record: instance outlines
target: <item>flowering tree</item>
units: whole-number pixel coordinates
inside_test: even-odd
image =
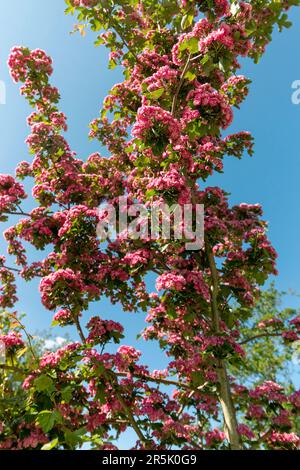
[[[9,255],[15,257],[15,266],[10,267],[3,256],[0,261],[2,322],[0,339],[6,347],[7,361],[1,366],[0,449],[77,449],[87,442],[96,449],[116,449],[120,435],[130,427],[136,432],[136,449],[296,449],[299,445],[297,413],[300,407],[300,392],[293,389],[291,384],[278,385],[283,362],[282,349],[299,339],[300,318],[294,310],[278,311],[275,304],[266,311],[261,308],[259,288],[275,270],[276,254],[266,236],[267,228],[260,205],[244,204],[230,207],[226,192],[216,187],[205,187],[204,182],[214,171],[221,172],[225,155],[241,158],[246,151],[252,155],[252,136],[247,132],[224,135],[233,118],[233,108],[238,107],[246,97],[250,80],[238,74],[240,57],[251,57],[257,62],[271,38],[274,25],[281,29],[290,26],[286,12],[300,1],[253,0],[249,3],[223,0],[191,1],[113,0],[67,0],[67,13],[78,14],[78,29],[100,31],[97,41],[110,49],[109,68],[123,65],[124,81],[114,86],[104,101],[100,116],[91,123],[90,137],[108,147],[109,157],[96,153],[81,161],[72,151],[62,133],[67,130],[66,117],[59,109],[59,92],[50,82],[52,62],[44,51],[18,47],[12,50],[8,63],[13,81],[22,83],[21,93],[35,110],[27,119],[32,132],[26,140],[33,160],[20,163],[16,170],[16,179],[31,178],[36,205],[29,214],[23,211],[22,202],[26,197],[23,186],[10,175],[0,175],[0,199],[1,221],[17,216],[19,221],[4,232]],[[205,212],[205,235],[202,249],[186,249],[186,239],[156,237],[132,237],[120,230],[115,240],[99,238],[96,228],[104,215],[97,208],[104,202],[118,210],[120,197],[126,200],[126,209],[137,203],[149,210],[162,204],[194,207],[203,203]],[[15,274],[27,281],[40,277],[40,292],[43,305],[54,313],[53,325],[75,325],[79,341],[50,352],[42,355],[13,308],[16,298]],[[125,311],[142,311],[147,313],[143,340],[157,340],[169,359],[167,369],[151,371],[140,362],[141,353],[131,346],[123,345],[123,327],[115,321],[96,316],[83,326],[80,315],[103,296],[121,305]],[[255,371],[257,356],[265,344],[281,359],[271,359],[273,366],[269,372],[262,366]],[[45,254],[38,263],[28,260],[24,241]],[[156,276],[156,292],[149,292],[144,281],[149,273]],[[107,352],[105,345],[122,342],[115,352]]]

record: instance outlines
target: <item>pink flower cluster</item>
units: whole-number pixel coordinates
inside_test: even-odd
[[[289,397],[290,401],[293,405],[294,407],[299,408],[300,408],[300,390],[299,390],[297,391],[296,391]]]
[[[216,14],[220,17],[228,14],[230,9],[229,4],[227,0],[213,0],[214,5]]]
[[[141,352],[137,350],[133,347],[131,346],[127,346],[123,345],[118,348],[117,353],[115,356],[115,360],[114,361],[116,366],[118,370],[122,371],[127,370],[129,365],[134,365],[139,359],[141,355]]]
[[[269,437],[270,441],[277,444],[283,444],[292,445],[296,447],[300,447],[300,437],[294,433],[281,433],[273,431],[272,431]]]
[[[115,322],[111,320],[103,320],[99,317],[93,317],[89,322],[87,327],[90,331],[88,336],[87,341],[91,343],[107,343],[110,339],[116,337],[113,335],[117,334],[116,339],[119,339],[122,334],[124,329],[120,323]]]
[[[24,341],[23,341],[20,333],[12,332],[9,333],[4,335],[0,335],[0,342],[3,342],[5,346],[7,349],[15,347],[20,347],[24,346]]]
[[[237,428],[238,433],[248,439],[252,439],[255,438],[255,434],[252,431],[247,425],[243,424],[239,424]]]
[[[186,280],[181,274],[177,274],[176,272],[168,272],[159,276],[156,281],[156,288],[158,291],[165,290],[171,290],[180,291],[184,290],[184,289],[186,285]]]
[[[48,442],[48,439],[41,429],[37,428],[36,428],[31,431],[29,435],[19,442],[18,449],[27,449],[32,448],[30,449],[35,449],[40,445],[42,445]]]
[[[147,186],[148,189],[155,189],[161,191],[171,189],[175,189],[179,191],[185,189],[187,185],[186,179],[184,177],[175,166],[171,166],[169,170],[165,172],[161,172],[160,175],[150,181]]]
[[[43,355],[40,361],[40,368],[43,369],[48,367],[51,368],[55,368],[60,362],[63,359],[68,355],[71,354],[76,351],[81,347],[81,344],[77,342],[73,343],[71,343],[61,348],[54,352],[47,353]]]
[[[252,418],[258,419],[259,420],[267,416],[264,410],[260,405],[253,404],[249,406],[249,407],[247,415]]]
[[[213,120],[224,129],[228,127],[231,123],[233,118],[233,112],[225,96],[216,91],[209,83],[201,84],[197,82],[194,89],[189,92],[187,99],[191,101],[193,106],[197,108],[199,118],[205,121],[209,121]],[[211,114],[212,109],[214,111],[214,115],[210,115],[209,119],[208,114]],[[183,120],[187,121],[188,117],[183,117]],[[191,117],[195,118],[194,113]]]
[[[53,320],[54,322],[58,322],[61,326],[62,325],[72,324],[74,320],[73,319],[71,311],[68,309],[61,309],[54,315]]]
[[[296,328],[297,330],[299,329],[300,331],[300,316],[295,317],[292,321],[291,319],[290,324]]]
[[[71,0],[71,4],[77,7],[91,7],[95,6],[98,2],[98,0]]]
[[[213,429],[213,430],[207,433],[206,433],[205,437],[206,441],[206,444],[210,447],[218,443],[223,442],[226,438],[225,434],[224,432],[219,430],[220,429]]]
[[[254,390],[250,390],[249,395],[251,398],[256,399],[264,398],[264,399],[278,402],[280,403],[286,401],[286,399],[283,393],[283,387],[278,384],[272,381],[265,381],[262,385],[258,385]]]
[[[278,328],[278,327],[280,328],[283,324],[282,320],[281,320],[277,318],[270,318],[272,319],[263,320],[265,321],[260,321],[257,325],[257,327],[263,329],[267,327],[271,327]]]
[[[226,94],[231,104],[237,107],[245,98],[248,94],[248,84],[251,82],[245,76],[242,75],[238,76],[232,76],[221,86],[221,91]]]
[[[137,120],[132,129],[132,134],[133,136],[144,140],[149,138],[149,133],[151,133],[152,128],[158,125],[163,126],[164,137],[169,140],[176,142],[180,137],[181,132],[181,128],[180,124],[177,119],[174,118],[171,113],[159,107],[153,106],[142,106],[138,111]]]
[[[43,278],[40,283],[40,291],[43,305],[50,310],[54,309],[59,305],[70,305],[74,303],[84,290],[84,285],[79,274],[68,268],[66,269],[61,269]]]
[[[219,28],[213,31],[206,36],[200,39],[199,44],[199,52],[205,53],[209,51],[209,48],[217,43],[221,45],[230,50],[233,50],[235,43],[232,33],[231,27],[227,23],[222,23]]]
[[[175,84],[178,76],[178,70],[176,70],[167,65],[161,67],[151,76],[146,78],[143,83],[147,85],[148,92],[156,91],[154,90],[170,87],[170,85]]]
[[[57,236],[62,237],[67,234],[71,229],[72,231],[73,224],[78,224],[79,219],[86,224],[86,231],[87,229],[87,220],[92,220],[96,226],[98,219],[98,211],[95,209],[90,209],[83,205],[76,205],[69,210],[62,213],[58,213],[57,216],[61,224],[61,228],[60,228]]]
[[[124,33],[130,49],[124,54],[118,34],[112,31],[101,35],[107,47],[111,49],[110,60],[119,64],[122,57],[127,79],[112,89],[105,101],[102,116],[91,124],[91,135],[107,146],[111,156],[107,159],[93,153],[86,162],[76,158],[61,133],[67,129],[66,116],[58,110],[59,91],[49,84],[48,77],[52,72],[51,59],[42,51],[15,47],[8,62],[14,80],[25,82],[20,91],[35,109],[27,121],[32,130],[27,142],[34,154],[32,165],[22,162],[16,174],[34,177],[33,195],[41,206],[6,232],[9,249],[23,268],[21,275],[26,279],[41,276],[40,290],[44,306],[52,311],[61,308],[53,317],[61,325],[76,323],[83,344],[75,343],[43,355],[38,370],[33,370],[23,384],[25,390],[36,387],[35,380],[42,371],[56,378],[57,391],[70,385],[73,392],[69,403],[53,404],[53,410],[59,410],[63,420],[61,428],[77,435],[76,430],[85,428],[108,441],[115,430],[118,436],[128,425],[126,406],[157,448],[172,446],[193,446],[193,440],[217,448],[228,447],[224,433],[212,427],[214,422],[223,422],[218,394],[218,361],[245,354],[237,341],[239,333],[225,309],[230,297],[242,307],[254,301],[257,287],[274,269],[276,254],[266,237],[260,206],[244,204],[230,208],[226,194],[219,188],[198,189],[198,178],[205,180],[214,170],[222,171],[222,158],[227,154],[240,158],[246,148],[251,151],[251,137],[245,132],[222,138],[221,131],[230,125],[233,117],[231,106],[237,106],[247,93],[247,79],[233,75],[238,67],[237,56],[249,51],[249,23],[252,6],[240,2],[235,13],[230,13],[228,0],[189,1],[182,7],[174,3],[174,26],[185,8],[197,24],[180,36],[166,23],[159,32],[142,2],[136,2],[135,9],[116,3],[111,15]],[[95,228],[99,216],[94,209],[104,200],[115,204],[118,197],[128,193],[130,202],[170,201],[204,203],[207,252],[187,253],[181,242],[169,243],[162,249],[161,241],[148,239],[144,244],[121,237],[107,246],[100,245]],[[120,341],[124,328],[117,322],[94,317],[87,323],[88,335],[86,343],[78,321],[82,312],[90,307],[90,302],[99,299],[100,293],[129,311],[146,310],[149,327],[143,337],[157,340],[171,359],[166,371],[149,372],[148,367],[138,364],[141,353],[131,346],[121,346],[115,354],[96,350],[95,345]],[[300,406],[298,391],[287,398],[281,386],[273,382],[265,382],[250,390],[235,384],[231,376],[229,382],[240,418],[245,410],[247,420],[258,419],[262,427],[271,425],[282,430],[291,429],[291,415]],[[0,258],[0,279],[2,283],[0,304],[12,305],[15,299],[14,276],[4,266],[5,260]],[[209,254],[216,256],[220,316],[220,332],[211,319],[211,299],[214,283]],[[103,14],[99,0],[70,0],[81,16],[92,21],[94,16]],[[40,249],[51,248],[45,259],[28,266],[20,238]],[[262,448],[269,441],[281,448],[298,442],[292,433],[267,433]],[[145,277],[152,270],[160,273],[156,283],[156,291],[168,291],[162,296],[147,293]],[[35,448],[46,439],[28,427],[23,448]],[[171,398],[159,390],[159,384],[175,385],[168,375],[177,376],[178,383]],[[244,423],[237,427],[243,441],[257,437]],[[270,11],[266,8],[260,18],[267,28]],[[203,413],[204,428],[196,427],[198,412]],[[283,332],[285,340],[295,338],[296,332]],[[22,338],[6,338],[15,347]],[[19,195],[10,203],[13,211],[18,201]],[[300,323],[296,318],[291,324],[296,330]],[[0,208],[2,195],[7,197],[6,189],[0,191]],[[279,325],[264,323],[261,327]]]
[[[0,174],[0,215],[14,211],[16,207],[21,201],[27,197],[23,187],[20,183],[17,183],[13,177],[9,175],[4,174]]]
[[[187,271],[183,270],[181,273],[176,271],[172,272],[168,272],[161,275],[157,278],[156,283],[156,288],[158,291],[165,290],[169,290],[182,291],[187,288],[188,283],[196,293],[200,294],[204,299],[209,300],[210,296],[208,286],[204,280],[202,272],[196,271]]]
[[[151,254],[149,250],[145,249],[141,249],[136,251],[128,253],[127,253],[123,259],[123,262],[127,264],[132,267],[136,266],[137,264],[141,264],[146,265],[148,262],[150,258]]]
[[[8,62],[12,78],[16,82],[20,81],[24,82],[27,77],[28,72],[41,73],[51,75],[53,70],[52,67],[52,61],[50,57],[42,50],[38,49],[31,51],[27,48],[23,47],[14,47],[11,51]]]

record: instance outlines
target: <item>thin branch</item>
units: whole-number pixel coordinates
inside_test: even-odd
[[[126,38],[124,37],[122,29],[119,28],[118,24],[115,20],[113,16],[113,9],[109,8],[110,9],[104,9],[104,13],[111,17],[109,22],[111,26],[117,33],[123,44],[132,55],[135,59],[137,63],[143,67],[144,67],[144,65],[139,59],[137,55],[131,48],[128,43]]]
[[[154,378],[150,376],[139,374],[132,374],[134,377],[139,379],[148,381],[149,382],[153,382],[158,384],[171,385],[175,386],[179,388],[183,388],[189,390],[190,390],[190,386],[186,385],[186,384],[171,380],[167,379],[159,378]],[[123,373],[116,373],[115,375],[119,377],[127,377],[127,374]]]
[[[121,395],[117,389],[118,385],[117,374],[113,373],[113,381],[115,386],[114,389],[115,394],[121,405],[132,427],[136,433],[138,437],[147,449],[147,441],[135,420],[134,416]],[[73,316],[78,333],[83,343],[87,342],[80,324],[78,317]],[[105,372],[104,377],[111,383],[110,377]]]
[[[188,58],[185,65],[177,88],[174,95],[172,104],[171,113],[174,117],[176,113],[177,102],[179,94],[179,93],[184,82],[185,76],[186,73],[190,65],[190,62],[191,54],[189,54]]]
[[[21,368],[19,368],[15,366],[11,366],[4,364],[0,364],[0,369],[11,372],[23,373],[26,374],[26,370]]]
[[[210,382],[205,382],[203,385],[199,386],[196,390],[192,390],[189,394],[187,398],[190,399],[195,395],[195,393],[200,391],[204,389],[209,383]],[[178,412],[178,416],[180,416],[183,412],[187,405],[186,404],[182,404],[182,405]]]
[[[200,54],[196,56],[191,59],[190,62],[193,62],[197,60],[198,58],[203,57],[203,54]]]
[[[148,442],[143,433],[139,427],[130,409],[125,402],[123,398],[119,393],[117,389],[114,390],[116,396],[122,407],[125,413],[126,414],[131,425],[134,430],[142,443],[143,443],[146,449],[148,446]]]
[[[3,266],[4,268],[9,270],[12,271],[16,272],[21,273],[22,270],[21,269],[5,266]]]
[[[12,212],[7,212],[7,214],[12,215],[17,215],[29,217],[32,217],[31,214],[26,213],[22,211],[18,212],[19,211],[16,211]]]
[[[260,333],[262,334],[258,334],[251,337],[249,337],[239,343],[239,345],[242,345],[252,341],[259,338],[266,337],[276,337],[281,336],[281,333]]]
[[[182,389],[193,392],[193,394],[194,394],[203,390],[208,384],[208,382],[206,382],[202,385],[196,388],[196,389],[189,385],[179,382],[167,379],[155,378],[146,375],[130,373],[135,378],[149,382],[152,382],[157,384],[170,385],[175,386]],[[118,372],[120,373],[115,373],[113,374],[119,377],[127,377],[126,373]],[[205,391],[205,394],[215,396],[216,394],[212,392]]]
[[[85,337],[81,326],[78,318],[76,315],[72,315],[79,335],[82,342],[84,343],[86,342],[86,338]]]

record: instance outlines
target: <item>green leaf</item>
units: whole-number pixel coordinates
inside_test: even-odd
[[[45,410],[39,413],[37,421],[40,426],[45,433],[49,432],[53,427],[55,423],[55,418],[54,413],[50,411]]]
[[[152,98],[156,99],[161,97],[165,90],[163,89],[165,88],[160,88],[158,89],[153,91],[149,93],[147,93],[147,97],[148,95],[151,99]]]
[[[196,53],[198,52],[199,48],[199,40],[197,38],[193,37],[187,41],[188,48],[191,54]]]
[[[155,195],[156,195],[156,190],[154,189],[149,189],[151,190],[147,190],[146,193],[146,198],[149,199]]]
[[[195,387],[198,387],[204,384],[205,381],[204,378],[203,374],[200,372],[192,372],[191,374],[192,382]]]
[[[57,446],[59,442],[58,438],[56,438],[54,439],[48,443],[44,445],[41,449],[41,450],[48,451],[52,450],[53,448]]]
[[[70,386],[68,386],[62,390],[61,395],[63,400],[68,403],[68,401],[69,403],[72,397],[72,387]]]
[[[19,349],[16,355],[18,359],[22,357],[26,352],[28,349],[26,346],[24,349],[23,347],[20,351]]]
[[[184,15],[181,22],[181,26],[182,30],[184,30],[188,28],[188,27],[192,25],[194,18],[194,14],[192,13],[191,13]]]
[[[190,71],[187,71],[185,75],[185,77],[188,81],[192,81],[196,78],[196,74]]]
[[[102,24],[101,23],[98,19],[94,18],[93,19],[91,22],[91,29],[94,31],[98,31],[102,28]]]
[[[66,443],[71,447],[76,447],[76,445],[81,443],[82,441],[82,436],[86,433],[86,429],[84,427],[73,432],[68,430],[66,431],[64,435]]]
[[[52,379],[46,375],[41,375],[41,376],[34,380],[34,382],[36,390],[40,392],[45,391],[51,392],[56,389],[55,388],[54,384]]]

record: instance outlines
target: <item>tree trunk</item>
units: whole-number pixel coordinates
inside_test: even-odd
[[[219,385],[219,397],[224,419],[224,430],[232,450],[243,450],[242,442],[239,434],[237,430],[238,426],[234,404],[232,398],[229,379],[227,373],[225,361],[218,360],[216,365],[217,367],[217,374]],[[220,317],[218,307],[218,302],[217,300],[219,287],[218,282],[218,272],[215,261],[213,251],[206,241],[206,252],[211,273],[212,280],[211,293],[211,307],[213,328],[217,335],[220,331]]]
[[[217,367],[217,371],[219,386],[219,396],[224,418],[224,430],[227,438],[230,444],[231,450],[243,450],[243,447],[240,436],[237,430],[238,425],[234,406],[231,393],[229,380],[227,374],[226,367],[224,361],[220,361]]]

